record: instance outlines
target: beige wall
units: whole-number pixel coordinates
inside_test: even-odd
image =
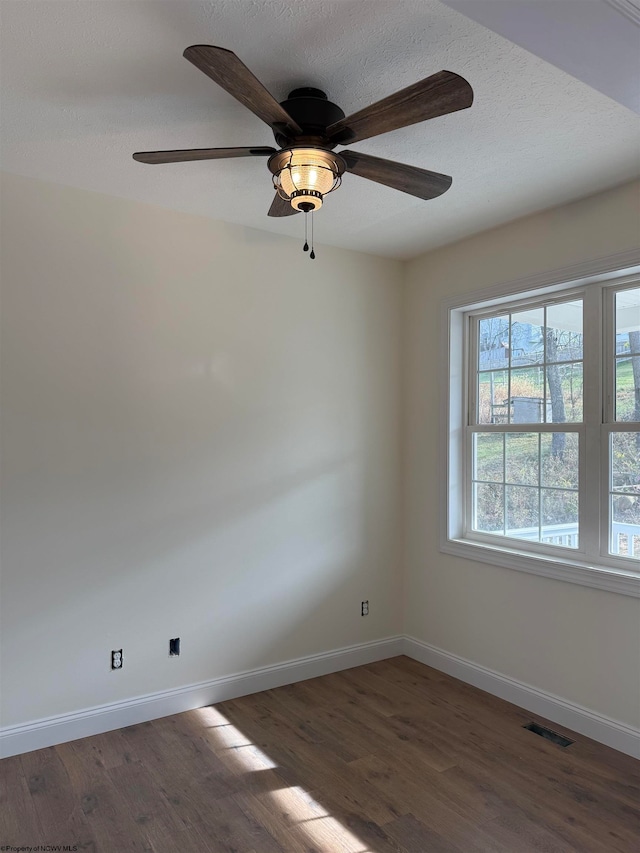
[[[320,246],[312,262],[295,241],[110,197],[7,175],[2,184],[2,511],[2,726],[10,725],[162,690],[398,633],[401,627],[398,553],[399,435],[399,371],[402,265],[398,262]],[[124,647],[124,670],[109,671],[109,650]],[[181,658],[168,659],[168,639],[182,637]],[[360,617],[360,601],[370,599],[371,616]]]
[[[405,632],[445,650],[622,721],[636,725],[640,723],[640,600],[453,557],[439,552],[439,457],[443,451],[436,408],[440,399],[441,301],[455,293],[472,294],[477,289],[638,247],[640,234],[640,185],[635,183],[495,229],[424,255],[408,264],[405,309],[406,412],[404,456],[405,464]]]
[[[446,296],[636,247],[640,222],[638,184],[516,222],[425,255],[408,265],[322,246],[311,263],[296,241],[122,200],[7,175],[2,182],[2,664],[0,724],[5,726],[176,687],[267,664],[395,634],[403,629],[419,639],[628,723],[638,724],[640,617],[638,600],[443,555],[438,550],[440,301]],[[109,650],[124,647],[125,667],[119,674],[108,671]],[[179,660],[167,658],[167,641],[181,635],[183,652]],[[403,590],[398,543],[403,535],[406,561]],[[358,616],[362,598],[372,601],[368,619]]]

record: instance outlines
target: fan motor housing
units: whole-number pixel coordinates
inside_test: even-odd
[[[321,90],[311,87],[302,87],[291,91],[281,105],[303,131],[304,136],[324,138],[326,128],[332,124],[345,117],[345,113],[339,106],[328,100],[327,95]],[[286,134],[285,129],[274,128],[274,137],[281,148],[288,147],[294,140]]]

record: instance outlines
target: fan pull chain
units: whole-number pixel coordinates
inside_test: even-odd
[[[305,210],[304,216],[305,228],[305,242],[303,247],[303,251],[306,252],[309,250],[309,247],[307,239],[307,218],[308,214]]]
[[[310,258],[315,260],[315,254],[313,245],[314,243],[313,235],[314,231],[314,214],[312,209],[311,214],[311,247]]]

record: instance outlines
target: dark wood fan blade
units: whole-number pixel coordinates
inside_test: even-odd
[[[152,164],[184,162],[188,161],[221,159],[242,157],[261,156],[267,157],[274,153],[277,149],[269,147],[235,147],[231,148],[212,148],[138,152],[133,154],[133,158],[140,162]]]
[[[284,125],[294,134],[301,134],[301,129],[286,111],[233,52],[223,48],[207,45],[194,45],[187,48],[182,55],[270,126],[276,125]]]
[[[448,190],[452,183],[452,177],[412,166],[356,152],[348,150],[340,153],[347,164],[347,171],[362,177],[423,199],[431,199],[441,195]]]
[[[268,216],[275,217],[283,217],[299,213],[300,211],[292,207],[289,201],[283,199],[277,192],[268,212]]]
[[[327,136],[332,143],[350,144],[422,121],[470,107],[473,101],[473,91],[469,83],[459,75],[448,71],[441,71],[331,125],[327,129]]]

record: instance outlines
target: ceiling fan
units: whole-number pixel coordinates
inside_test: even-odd
[[[276,193],[268,213],[272,218],[320,209],[324,196],[338,187],[345,171],[424,199],[435,198],[448,190],[452,182],[450,176],[350,150],[335,154],[333,150],[337,145],[349,145],[387,132],[470,107],[473,101],[473,89],[463,77],[448,71],[440,71],[347,117],[341,108],[329,100],[324,92],[315,88],[297,88],[280,104],[231,50],[208,45],[193,45],[184,50],[184,56],[198,68],[270,126],[279,147],[237,147],[139,152],[132,155],[136,161],[152,164],[243,157],[266,157]]]

